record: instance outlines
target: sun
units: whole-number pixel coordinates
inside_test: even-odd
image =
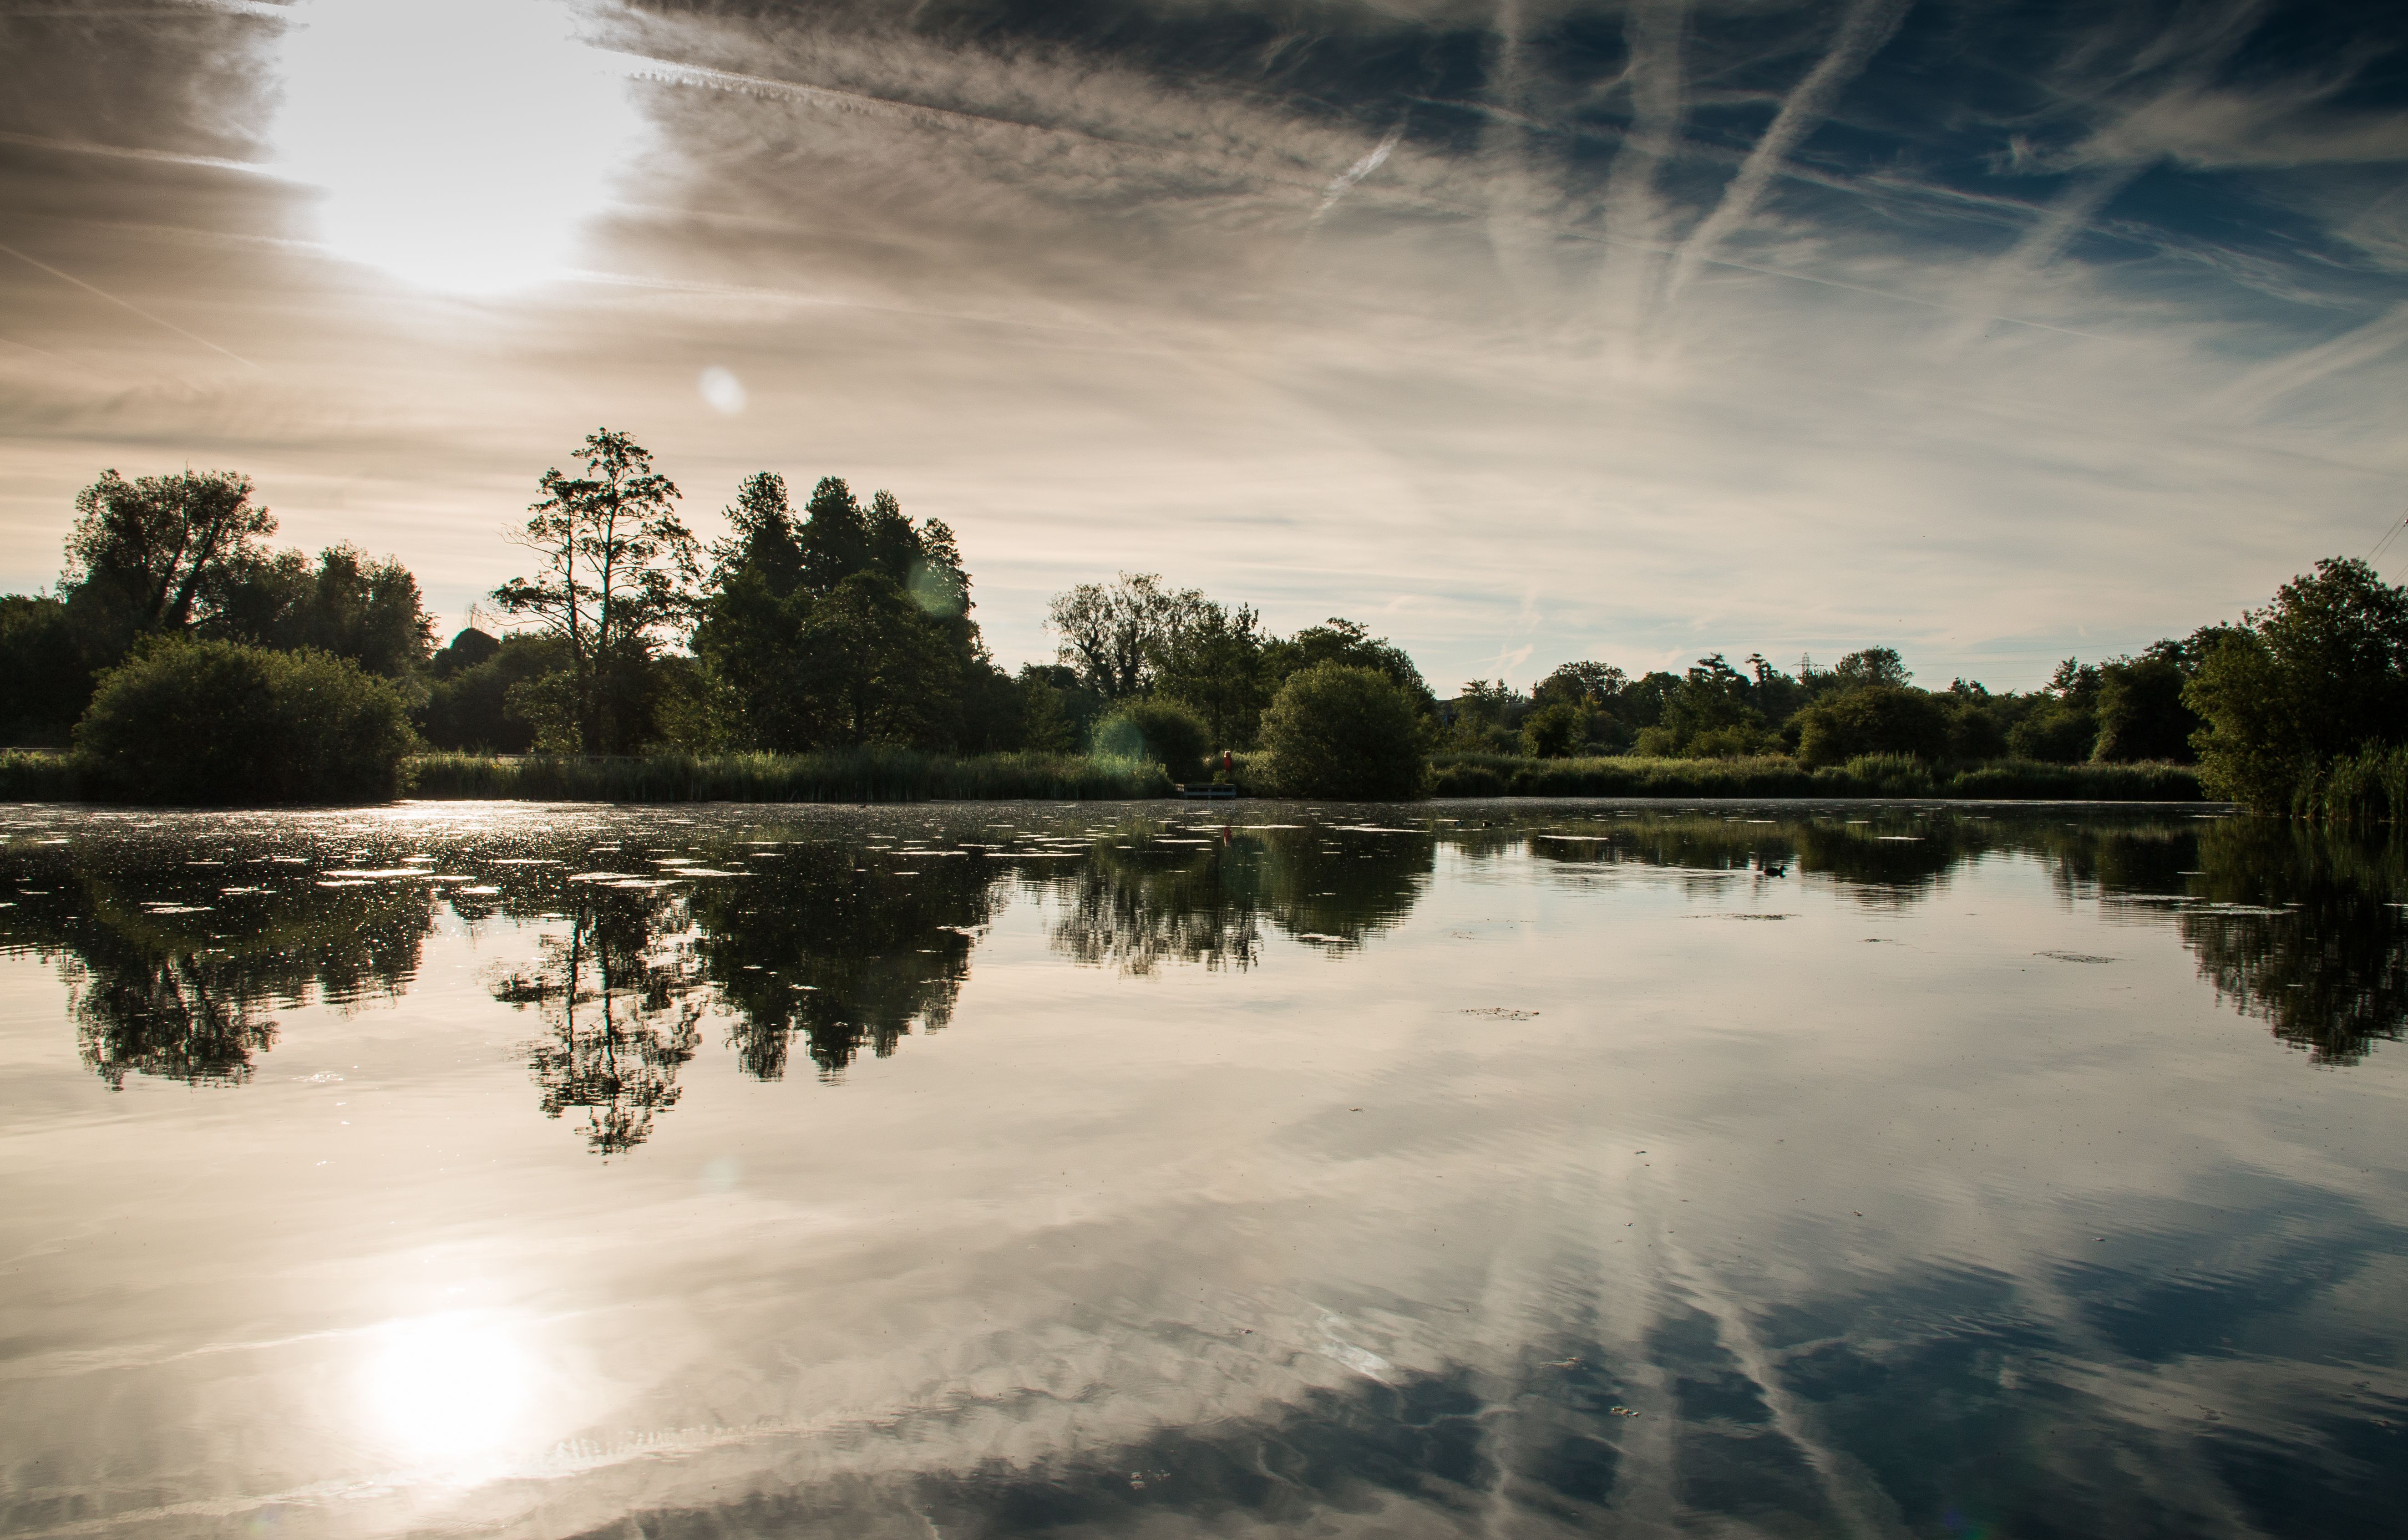
[[[275,131],[283,166],[323,189],[320,233],[335,252],[432,290],[470,295],[496,294],[545,281],[572,267],[588,223],[607,203],[613,179],[640,146],[644,128],[623,71],[574,36],[576,16],[556,0],[309,0],[296,10],[283,43],[283,95]]]
[[[488,1472],[528,1440],[528,1422],[536,1409],[538,1367],[515,1322],[488,1313],[460,1312],[392,1322],[374,1333],[361,1385],[364,1418],[372,1436],[404,1462],[470,1475]]]

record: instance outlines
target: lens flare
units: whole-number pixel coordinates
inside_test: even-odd
[[[606,203],[613,175],[640,146],[643,124],[623,74],[573,36],[574,17],[555,0],[308,0],[286,32],[283,49],[284,94],[277,128],[281,161],[295,174],[324,188],[321,234],[337,252],[432,290],[490,295],[538,283],[568,268],[587,223]]]

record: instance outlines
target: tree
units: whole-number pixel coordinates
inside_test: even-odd
[[[250,502],[254,488],[250,477],[228,471],[193,472],[127,481],[111,468],[76,497],[77,520],[67,541],[67,566],[62,587],[97,587],[123,606],[139,630],[179,632],[192,626],[208,588],[278,527],[269,511]]]
[[[521,688],[547,679],[568,677],[569,660],[564,638],[524,633],[497,640],[473,628],[462,632],[437,659],[439,672],[417,715],[419,729],[429,743],[443,749],[509,754],[527,753],[535,747],[542,727],[523,708],[528,699]],[[559,731],[574,738],[566,691],[562,691]],[[452,663],[447,670],[439,669],[448,654]]]
[[[2408,589],[2384,583],[2369,563],[2350,557],[2318,561],[2315,571],[2282,585],[2269,607],[2244,615],[2244,626],[2210,647],[2184,692],[2184,701],[2208,724],[2197,738],[2203,785],[2262,811],[2292,811],[2317,773],[2333,760],[2365,747],[2408,741]]]
[[[2161,640],[2138,657],[2116,658],[2101,665],[2096,713],[2098,731],[2092,757],[2108,762],[2156,760],[2188,762],[2193,756],[2190,739],[2204,724],[2181,698],[2191,670],[2184,642]]]
[[[1289,795],[1399,800],[1426,795],[1429,778],[1425,720],[1412,696],[1381,670],[1360,666],[1324,662],[1290,675],[1263,718],[1262,743],[1269,752],[1271,778],[1278,790]]]
[[[353,545],[338,544],[322,551],[314,568],[303,552],[249,553],[226,564],[212,598],[210,616],[198,627],[205,633],[283,650],[312,648],[351,659],[375,674],[403,678],[426,663],[432,653],[434,628],[413,575],[394,557],[377,561]]]
[[[1277,686],[1300,670],[1326,663],[1372,669],[1388,679],[1406,694],[1420,712],[1435,712],[1437,698],[1406,652],[1383,638],[1375,637],[1361,624],[1333,615],[1323,626],[1304,628],[1286,640],[1267,647],[1267,664],[1272,683]]]
[[[1048,627],[1061,639],[1057,650],[1058,662],[1073,669],[1081,684],[1112,701],[1150,693],[1164,657],[1172,651],[1179,635],[1199,620],[1210,602],[1198,590],[1170,591],[1158,574],[1121,573],[1111,586],[1089,583],[1054,597],[1049,605]]]
[[[854,745],[878,742],[939,748],[947,741],[959,690],[960,665],[942,636],[900,587],[882,571],[853,573],[812,607],[797,637],[798,706],[812,742]]]
[[[828,743],[883,741],[1001,749],[1021,742],[1022,695],[993,664],[970,612],[969,583],[953,529],[934,518],[913,526],[892,492],[877,492],[865,511],[841,478],[822,478],[797,527],[789,510],[783,479],[763,471],[746,480],[726,513],[733,534],[713,547],[714,566],[692,642],[711,676],[705,682],[735,739],[776,752],[799,752]],[[894,686],[907,693],[892,700],[874,700],[866,693]]]
[[[1566,757],[1579,750],[1587,741],[1591,713],[1588,708],[1577,699],[1556,698],[1532,712],[1524,721],[1520,736],[1526,753],[1537,757]]]
[[[145,642],[127,662],[105,674],[75,735],[77,753],[90,778],[125,799],[155,803],[261,804],[382,799],[394,795],[399,761],[416,743],[399,690],[346,660],[315,652],[280,652],[226,641],[163,638]]]
[[[509,613],[534,615],[546,632],[566,641],[571,660],[570,692],[579,748],[585,753],[622,753],[634,746],[639,727],[643,674],[660,634],[688,618],[698,576],[698,543],[674,512],[679,489],[652,468],[652,456],[624,434],[603,428],[588,436],[579,453],[588,474],[574,479],[552,468],[539,481],[544,496],[514,540],[544,559],[537,577],[511,579],[494,591],[494,598]]]
[[[1193,709],[1207,727],[1211,746],[1244,748],[1254,744],[1261,712],[1270,697],[1265,664],[1265,642],[1256,611],[1243,605],[1232,610],[1209,600],[1200,604],[1182,626],[1165,640],[1157,661],[1156,688],[1159,694]]]
[[[1945,758],[1949,751],[1951,724],[1949,710],[1928,693],[1894,684],[1869,684],[1821,699],[1799,712],[1799,761],[1807,768],[1839,765],[1862,755],[1885,754],[1910,755],[1930,763]]]
[[[1565,701],[1597,710],[1607,710],[1628,681],[1627,674],[1619,668],[1589,661],[1563,663],[1534,686],[1529,698],[1541,706]]]

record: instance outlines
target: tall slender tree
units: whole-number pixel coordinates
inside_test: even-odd
[[[652,468],[652,456],[626,434],[602,427],[587,437],[579,453],[587,474],[574,478],[552,468],[540,478],[541,497],[514,539],[543,560],[535,577],[511,579],[494,591],[494,597],[509,613],[534,616],[544,630],[564,640],[570,656],[570,709],[577,741],[584,753],[625,752],[640,734],[644,675],[657,640],[688,622],[700,579],[698,542],[675,513],[678,487]]]

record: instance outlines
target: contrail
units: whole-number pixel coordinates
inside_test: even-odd
[[[1332,180],[1325,191],[1324,199],[1312,215],[1316,220],[1337,202],[1350,189],[1383,165],[1401,141],[1406,126],[1401,120],[1375,147]]]
[[[1679,144],[1685,116],[1686,86],[1683,51],[1685,20],[1684,0],[1652,0],[1633,7],[1626,18],[1625,34],[1630,61],[1626,71],[1632,100],[1631,126],[1612,162],[1602,200],[1603,223],[1609,235],[1627,244],[1610,249],[1600,275],[1603,305],[1611,323],[1630,333],[1643,324],[1648,297],[1656,283],[1662,258],[1651,253],[1664,237],[1664,211],[1655,184]]]
[[[2052,204],[2036,223],[1991,266],[1977,309],[1995,311],[2005,307],[2030,277],[2055,260],[2111,199],[2148,168],[2149,161],[2134,161],[2109,169],[2075,186]],[[1959,330],[1954,341],[1960,346],[1977,339],[1987,329],[1988,322],[1977,320]]]
[[[2217,404],[2229,410],[2246,412],[2265,407],[2281,396],[2330,375],[2372,362],[2408,343],[2408,303],[2396,305],[2380,316],[2323,343],[2254,370],[2217,395]]]
[[[5,244],[0,244],[0,251],[42,271],[102,298],[162,327],[255,370],[261,367],[257,364],[81,280],[30,256]]]
[[[1842,22],[1837,37],[1812,71],[1787,95],[1775,118],[1752,150],[1713,209],[1684,243],[1666,281],[1662,303],[1669,308],[1722,240],[1750,219],[1771,180],[1793,149],[1819,125],[1840,93],[1890,37],[1913,5],[1913,0],[1855,0]]]
[[[295,180],[273,166],[218,157],[195,155],[158,150],[57,138],[9,131],[0,131],[0,142],[62,152],[224,170],[281,180]]]

